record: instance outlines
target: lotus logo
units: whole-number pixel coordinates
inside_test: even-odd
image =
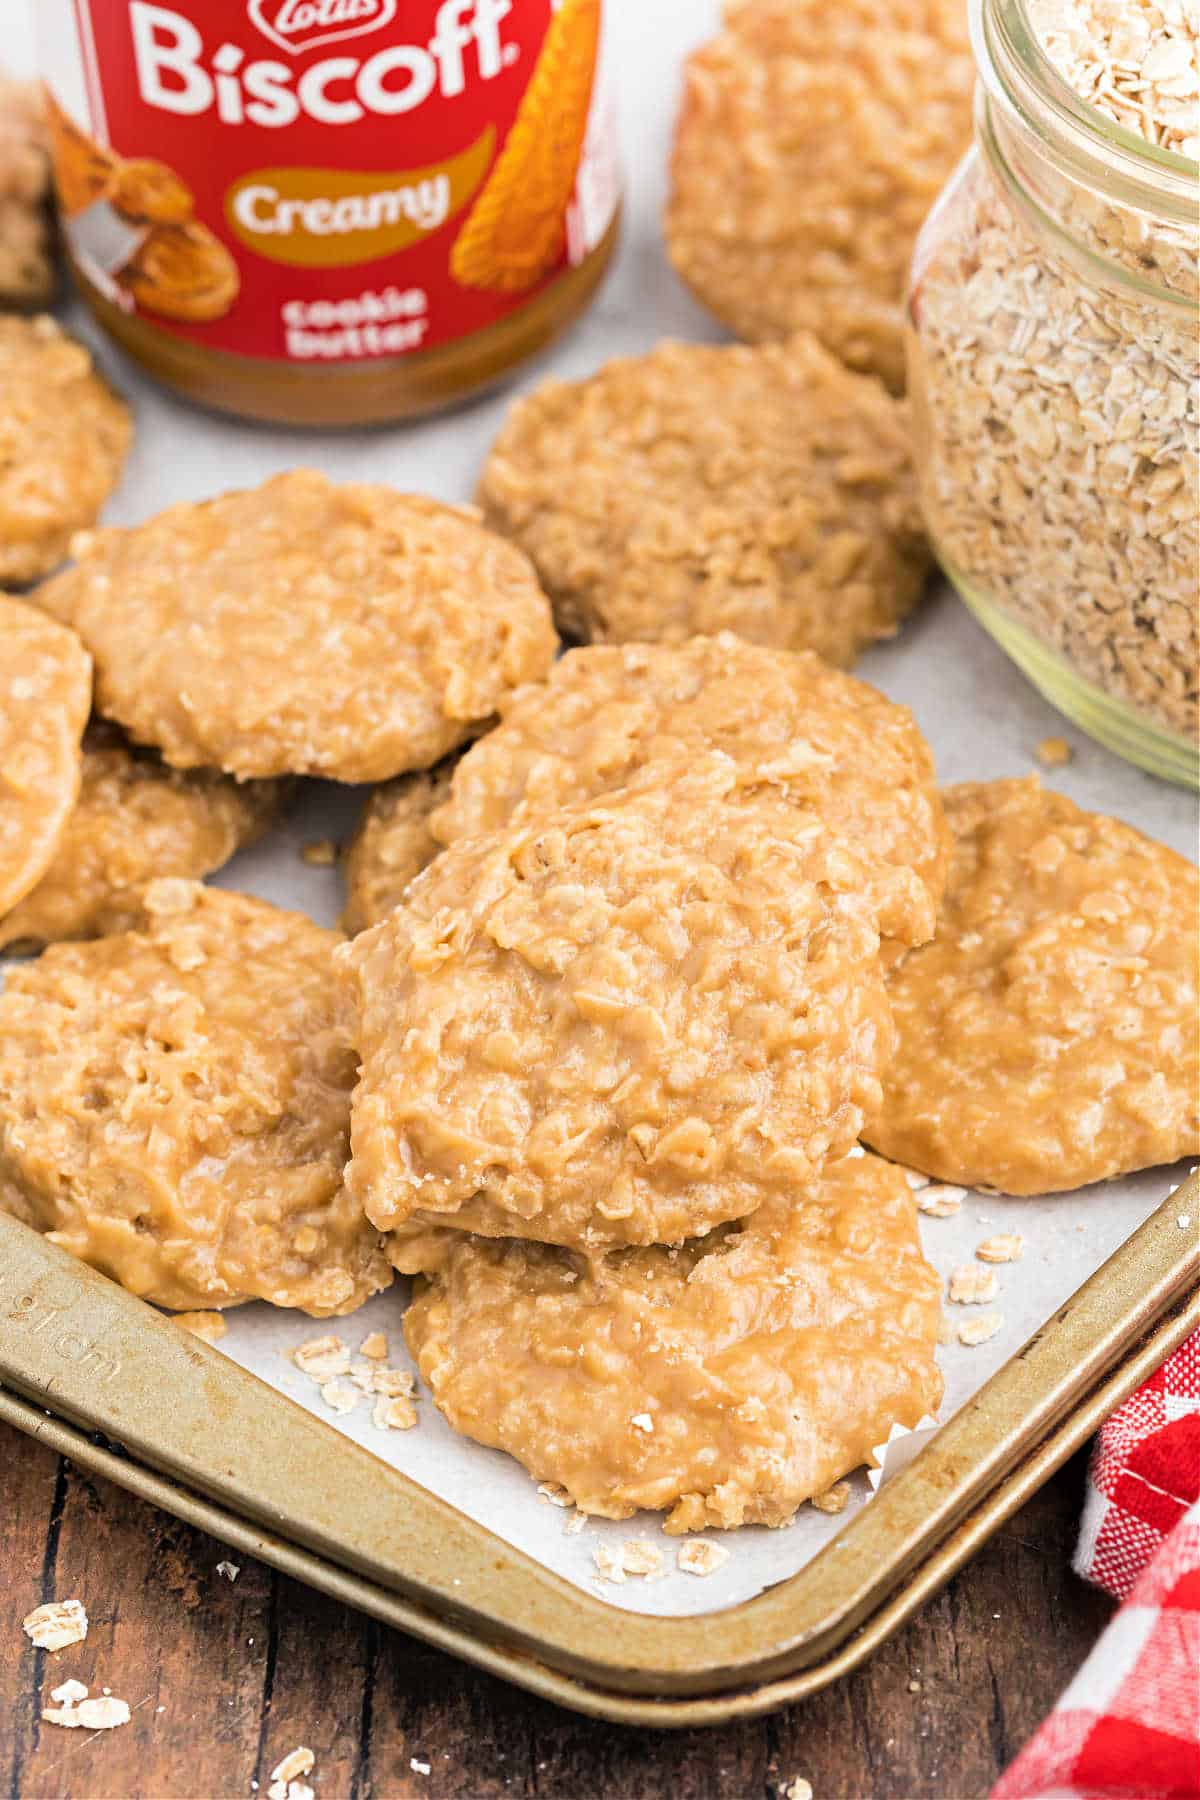
[[[316,46],[368,33],[387,25],[396,15],[397,0],[249,0],[248,15],[261,32],[289,54],[298,55]]]

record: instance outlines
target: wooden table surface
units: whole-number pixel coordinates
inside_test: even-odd
[[[271,1768],[284,1753],[302,1742],[317,1752],[313,1784],[320,1800],[743,1800],[774,1800],[795,1776],[810,1781],[816,1800],[975,1800],[1020,1747],[1083,1658],[1109,1613],[1108,1602],[1073,1578],[1068,1567],[1084,1474],[1081,1458],[1062,1471],[921,1615],[855,1675],[784,1713],[718,1730],[660,1734],[609,1726],[570,1716],[341,1607],[77,1470],[28,1439],[0,1426],[0,1759],[12,1800],[212,1800],[266,1793]],[[95,1737],[40,1722],[50,1689],[70,1675],[126,1698],[135,1712],[129,1725]],[[82,1598],[92,1621],[86,1642],[53,1656],[32,1649],[21,1630],[21,1618],[44,1599]],[[226,1556],[242,1564],[233,1585],[215,1572]]]

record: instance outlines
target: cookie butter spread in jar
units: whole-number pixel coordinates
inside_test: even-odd
[[[198,402],[257,419],[312,425],[370,424],[418,415],[467,397],[522,362],[576,316],[595,291],[614,245],[618,202],[613,113],[604,75],[602,0],[39,0],[37,18],[49,103],[58,205],[74,273],[93,312],[118,343],[168,385]]]

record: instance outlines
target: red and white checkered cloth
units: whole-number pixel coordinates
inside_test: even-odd
[[[1200,1339],[1197,1332],[1104,1424],[1096,1445],[1075,1568],[1124,1602],[1055,1709],[992,1792],[991,1800],[1095,1800],[1105,1795],[1147,1800],[1200,1796]]]

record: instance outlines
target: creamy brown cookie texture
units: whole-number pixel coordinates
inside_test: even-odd
[[[876,373],[897,393],[904,388],[903,297],[916,232],[970,140],[974,71],[964,0],[725,0],[723,30],[688,59],[677,123],[665,227],[671,262],[700,301],[742,338],[769,339],[807,328],[849,367]]]
[[[892,1033],[878,965],[878,935],[857,859],[815,819],[771,798],[740,798],[729,758],[697,758],[674,769],[655,767],[653,788],[565,809],[540,823],[457,844],[417,878],[401,907],[341,951],[362,1071],[354,1102],[349,1186],[380,1229],[437,1223],[594,1249],[617,1243],[675,1242],[750,1211],[846,1151],[877,1104]]]
[[[37,598],[53,614],[75,625],[96,658],[98,707],[177,768],[218,767],[242,778],[297,773],[366,783],[432,764],[479,729],[514,686],[545,673],[557,647],[549,607],[524,556],[461,510],[377,486],[335,485],[314,471],[295,470],[248,491],[173,507],[133,530],[101,530],[74,540],[75,566],[41,588]]]
[[[804,333],[783,344],[717,347],[666,342],[645,356],[614,360],[584,382],[548,382],[513,407],[484,468],[478,495],[489,523],[514,538],[532,557],[565,631],[584,639],[668,641],[726,629],[773,648],[816,650],[834,664],[849,665],[867,644],[892,635],[918,601],[931,561],[920,516],[905,409],[873,380],[851,373]]]
[[[129,412],[96,371],[87,348],[64,333],[53,319],[43,315],[34,318],[0,317],[0,584],[17,585],[37,579],[65,560],[72,532],[92,524],[118,481],[132,434]]]
[[[940,1306],[938,1275],[921,1258],[913,1199],[903,1174],[873,1156],[830,1166],[819,1179],[772,1198],[742,1226],[724,1227],[674,1249],[655,1247],[617,1251],[592,1260],[535,1244],[491,1241],[444,1231],[436,1264],[405,1315],[405,1337],[436,1403],[457,1430],[516,1457],[537,1480],[558,1483],[585,1512],[622,1519],[640,1508],[668,1510],[667,1532],[787,1522],[803,1501],[826,1492],[840,1476],[865,1463],[896,1422],[912,1427],[940,1402],[942,1383],[933,1357]]]
[[[15,80],[0,71],[0,305],[45,307],[52,300],[56,283],[53,243],[48,206],[51,178],[41,86],[38,82]]]
[[[56,854],[79,790],[81,774],[81,741],[91,704],[92,663],[76,635],[25,603],[0,596],[0,921],[40,881]]]
[[[348,899],[340,922],[350,936],[378,922],[400,903],[410,883],[443,848],[430,831],[430,814],[448,799],[453,765],[446,763],[431,771],[416,772],[381,785],[369,797],[354,835],[346,851],[342,867]]]
[[[431,817],[432,832],[443,843],[543,817],[558,807],[603,794],[633,780],[650,780],[653,767],[715,750],[732,759],[743,798],[764,794],[814,813],[853,848],[865,866],[865,891],[877,905],[881,933],[906,943],[932,936],[935,908],[944,886],[949,847],[931,753],[911,714],[864,683],[830,668],[815,655],[777,653],[725,634],[672,646],[629,644],[571,650],[552,667],[545,683],[523,688],[502,703],[500,724],[469,749],[454,769],[449,798]]]
[[[877,1149],[948,1181],[1019,1194],[1064,1190],[1200,1152],[1197,966],[1197,871],[1184,859],[1120,821],[1085,812],[1031,778],[952,786],[943,795],[956,846],[934,941],[901,957],[887,984],[899,1035],[898,1051],[886,1074],[884,1107],[866,1134]]]
[[[222,866],[238,849],[258,839],[279,815],[287,790],[286,782],[239,782],[214,771],[175,771],[150,752],[137,750],[109,723],[94,719],[84,735],[80,792],[63,828],[54,857],[36,886],[0,922],[0,946],[31,946],[131,929],[144,917],[138,889],[156,877],[200,877]]]
[[[0,997],[0,1204],[142,1297],[176,1309],[221,1308],[257,1297],[319,1316],[348,1313],[391,1279],[377,1236],[343,1185],[355,1057],[335,1022],[334,934],[259,900],[166,878],[145,888],[141,928],[88,943],[52,946],[35,962],[11,970]]]

